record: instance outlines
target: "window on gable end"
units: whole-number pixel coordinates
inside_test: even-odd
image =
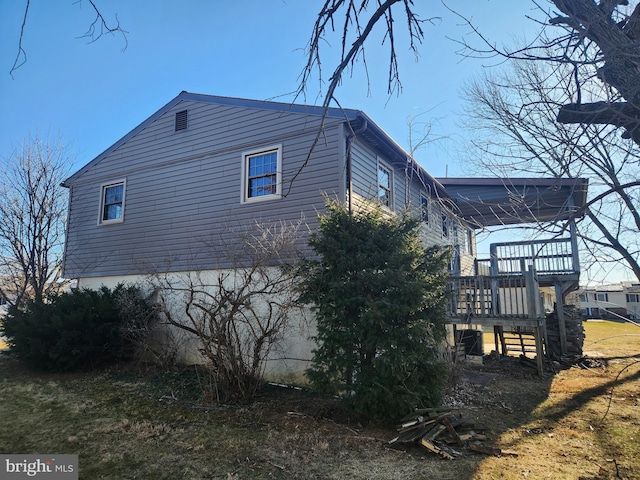
[[[122,222],[124,218],[125,196],[125,182],[122,181],[102,185],[101,189],[100,212],[99,224],[115,223]]]
[[[180,111],[175,114],[175,131],[178,131],[187,129],[188,125],[188,110],[182,110],[184,111]]]
[[[281,197],[281,166],[282,146],[269,147],[270,148],[251,151],[243,153],[242,178],[242,197],[241,201],[244,203],[256,201],[273,199]]]

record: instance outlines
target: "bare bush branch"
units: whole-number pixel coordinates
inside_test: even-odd
[[[256,224],[254,229],[228,250],[233,268],[214,271],[198,271],[181,274],[162,274],[154,279],[162,315],[166,323],[198,338],[200,350],[212,375],[216,388],[217,400],[244,399],[252,397],[261,383],[268,355],[290,331],[292,315],[302,312],[296,301],[295,273],[278,265],[283,256],[289,257],[297,239],[300,225],[273,224],[269,225]]]

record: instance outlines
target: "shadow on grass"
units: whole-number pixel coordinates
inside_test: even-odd
[[[582,390],[556,404],[554,409],[546,415],[546,418],[552,421],[557,422],[561,420],[576,410],[594,399],[601,396],[611,398],[614,394],[615,388],[620,387],[640,379],[640,368],[636,372],[626,376],[623,378],[621,374],[625,372],[627,368],[640,367],[640,363],[637,361],[626,366],[614,379],[593,387]],[[640,358],[640,354],[629,357],[622,358]]]

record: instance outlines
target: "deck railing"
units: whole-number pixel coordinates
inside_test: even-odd
[[[552,239],[550,240],[540,240],[516,242],[498,243],[490,245],[490,275],[523,274],[532,266],[539,275],[579,273],[578,251],[574,247],[572,239]]]
[[[450,297],[448,315],[454,318],[471,320],[472,317],[493,318],[505,317],[534,318],[541,315],[541,308],[538,304],[540,296],[538,279],[550,275],[579,274],[579,265],[575,242],[570,239],[553,239],[516,242],[498,243],[490,245],[491,258],[487,260],[475,260],[475,276],[454,276],[450,278],[449,289]]]
[[[470,321],[472,317],[520,317],[525,318],[529,317],[527,291],[527,283],[525,275],[502,275],[499,276],[451,277],[449,284],[450,295],[448,313],[449,317],[466,318]]]

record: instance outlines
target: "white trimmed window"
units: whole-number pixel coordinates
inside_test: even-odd
[[[282,185],[281,174],[281,158],[282,147],[281,145],[273,147],[243,153],[242,176],[242,203],[274,199],[281,197],[281,189]]]
[[[124,218],[125,196],[126,184],[125,180],[113,183],[103,184],[101,188],[100,214],[99,221],[100,224],[105,224],[122,222]]]
[[[378,165],[378,201],[383,205],[391,209],[393,208],[393,192],[392,188],[393,182],[393,176],[391,168],[379,162]]]

